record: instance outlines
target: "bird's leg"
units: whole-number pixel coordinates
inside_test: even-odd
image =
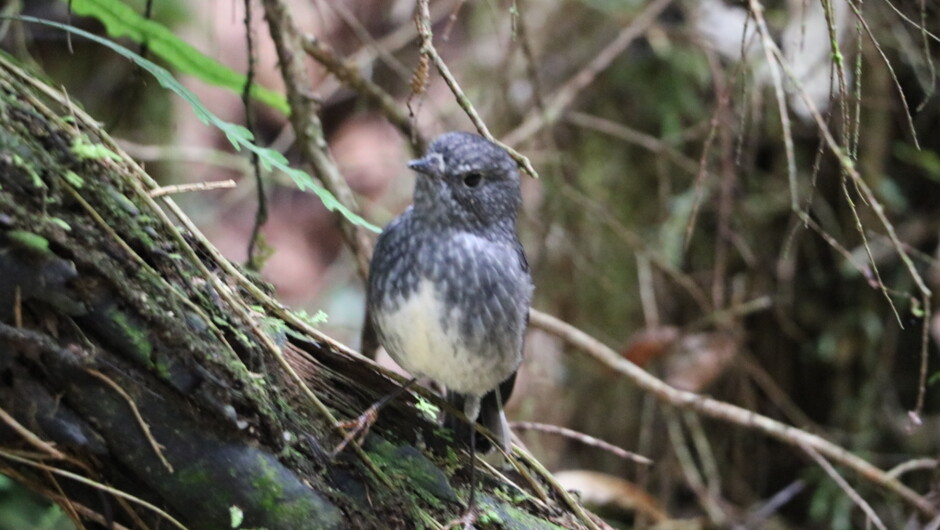
[[[464,529],[467,530],[472,527],[472,523],[476,520],[475,501],[476,477],[476,456],[475,452],[476,438],[475,419],[471,421],[471,435],[470,439],[471,453],[470,482],[470,490],[467,511],[462,520]]]
[[[343,440],[339,443],[332,453],[333,458],[342,451],[349,443],[355,439],[359,444],[368,433],[369,430],[378,418],[378,412],[387,404],[401,395],[413,384],[417,381],[417,378],[412,378],[406,383],[395,390],[387,394],[373,404],[356,419],[344,421],[339,423],[340,427],[344,429],[347,433]]]
[[[476,488],[476,438],[477,434],[475,425],[480,411],[481,396],[467,396],[464,406],[464,412],[470,427],[470,489],[467,507],[465,512],[460,519],[451,522],[444,528],[450,528],[459,525],[465,530],[473,529],[473,524],[476,520],[477,513],[476,512],[475,492]]]

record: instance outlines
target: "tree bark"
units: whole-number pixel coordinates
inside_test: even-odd
[[[455,450],[449,433],[417,409],[414,397],[401,398],[385,408],[361,448],[351,446],[334,458],[330,453],[342,438],[332,417],[353,418],[377,398],[395,389],[396,383],[373,364],[315,333],[265,294],[263,285],[250,283],[184,223],[170,201],[160,204],[146,193],[155,183],[92,121],[65,98],[0,57],[0,413],[0,470],[54,499],[87,527],[168,528],[167,515],[192,528],[256,528],[436,528],[461,515],[469,477],[466,454]],[[554,504],[537,481],[509,471],[502,477],[484,471],[478,485],[479,526],[498,528],[578,527],[577,518]],[[304,392],[291,370],[301,374],[312,395]]]

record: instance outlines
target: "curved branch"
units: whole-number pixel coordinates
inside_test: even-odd
[[[738,406],[690,392],[676,389],[619,355],[615,351],[579,329],[555,317],[533,309],[530,314],[530,324],[560,338],[589,355],[599,362],[625,376],[642,389],[661,401],[681,409],[692,410],[716,419],[758,431],[802,450],[810,448],[834,461],[851,469],[881,488],[896,494],[925,515],[932,517],[940,515],[940,509],[924,497],[911,489],[884,471],[840,446],[818,436]]]

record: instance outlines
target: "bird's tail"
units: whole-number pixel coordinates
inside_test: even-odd
[[[503,407],[511,394],[515,381],[515,373],[497,388],[484,395],[480,402],[479,414],[476,422],[490,431],[494,436],[496,442],[505,451],[509,451],[511,438],[507,419]],[[468,445],[470,441],[469,437],[473,431],[467,423],[448,414],[444,421],[445,425],[455,431],[457,440]],[[448,401],[459,410],[464,411],[467,400],[471,398],[463,394],[448,392]],[[476,433],[476,450],[482,453],[489,452],[493,447],[491,441],[480,433]]]

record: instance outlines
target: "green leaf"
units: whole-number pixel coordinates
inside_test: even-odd
[[[113,38],[126,37],[140,44],[146,43],[150,51],[179,71],[191,75],[209,84],[226,88],[240,95],[246,81],[246,77],[202,53],[192,46],[179,38],[164,25],[143,17],[136,11],[119,0],[70,0],[71,10],[77,14],[96,18],[104,25],[108,34]],[[285,115],[289,114],[289,106],[284,95],[254,83],[251,94],[255,99],[270,106]]]
[[[67,222],[60,218],[56,217],[49,217],[49,221],[65,231],[71,231],[71,226]]]
[[[918,166],[923,172],[924,176],[936,182],[940,180],[940,156],[937,152],[927,149],[921,150],[907,143],[896,143],[893,150],[894,154],[901,160],[912,165]]]
[[[44,254],[49,252],[49,241],[45,238],[37,234],[23,230],[12,230],[5,233],[10,242],[22,248],[36,252],[40,254]]]
[[[244,518],[244,511],[234,504],[229,507],[230,513],[230,528],[239,528],[243,522]]]
[[[436,421],[439,412],[439,408],[421,395],[417,395],[416,408],[424,414],[430,421]]]
[[[221,130],[236,149],[240,150],[244,148],[256,154],[263,167],[268,170],[275,168],[289,175],[300,190],[309,190],[316,194],[327,209],[339,212],[351,222],[378,233],[380,229],[348,209],[304,171],[289,166],[286,158],[279,152],[253,144],[252,134],[245,127],[225,121],[209,111],[193,93],[178,82],[169,71],[114,42],[74,27],[38,18],[26,16],[0,16],[0,19],[6,18],[53,27],[81,36],[105,46],[134,62],[149,73],[164,87],[174,92],[191,106],[196,116],[204,123]]]
[[[319,310],[313,315],[311,315],[304,310],[299,310],[294,312],[297,317],[313,327],[317,327],[327,322],[329,316],[323,310]]]

